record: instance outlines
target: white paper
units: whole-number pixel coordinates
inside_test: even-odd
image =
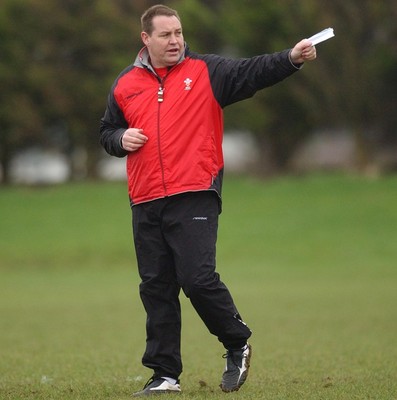
[[[324,41],[329,39],[335,36],[333,28],[327,28],[322,31],[314,35],[307,39],[311,41],[313,46]]]

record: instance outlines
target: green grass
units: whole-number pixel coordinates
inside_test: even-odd
[[[180,399],[370,399],[397,399],[397,177],[391,176],[374,180],[345,176],[313,176],[303,178],[282,178],[265,182],[227,177],[224,189],[224,201],[218,243],[218,271],[230,289],[242,315],[254,333],[251,340],[253,347],[252,370],[247,384],[237,393],[225,395],[217,387],[224,364],[222,346],[206,330],[187,300],[183,297],[183,348],[184,372],[181,378],[184,392]],[[140,365],[144,344],[144,312],[139,299],[136,266],[131,238],[131,217],[124,184],[98,184],[89,183],[37,189],[23,188],[2,188],[0,194],[0,399],[128,399],[133,391],[141,388],[151,373]]]

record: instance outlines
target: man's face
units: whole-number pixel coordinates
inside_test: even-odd
[[[184,51],[184,41],[182,31],[182,27],[180,21],[174,16],[169,17],[165,16],[155,16],[152,22],[154,28],[152,34],[148,35],[146,32],[142,32],[141,36],[143,43],[147,46],[153,67],[158,68],[167,67],[175,65],[179,60]]]

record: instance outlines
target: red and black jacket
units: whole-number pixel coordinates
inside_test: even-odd
[[[146,48],[142,49],[135,62],[123,71],[116,80],[109,94],[107,108],[101,121],[100,142],[108,153],[117,157],[127,156],[128,191],[132,205],[186,192],[210,190],[214,190],[221,196],[222,177],[224,164],[222,148],[223,130],[223,107],[251,97],[259,90],[277,83],[297,71],[299,67],[291,63],[288,50],[273,54],[257,56],[249,59],[229,59],[215,55],[204,55],[193,53],[186,47],[185,53],[178,64],[169,69],[165,77],[161,79],[155,72],[148,61],[148,54]],[[132,127],[142,129],[149,141],[136,152],[126,152],[121,145],[121,138],[125,130]]]

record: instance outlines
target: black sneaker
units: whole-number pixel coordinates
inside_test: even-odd
[[[180,394],[181,392],[179,381],[174,385],[170,383],[166,380],[162,378],[157,378],[152,377],[149,380],[141,391],[133,393],[133,397],[148,396],[162,394]]]
[[[222,377],[220,387],[224,392],[228,392],[237,391],[245,382],[247,378],[249,370],[251,354],[252,354],[251,346],[248,344],[241,349],[237,350],[228,350],[226,354],[222,357],[226,358],[226,367]]]

